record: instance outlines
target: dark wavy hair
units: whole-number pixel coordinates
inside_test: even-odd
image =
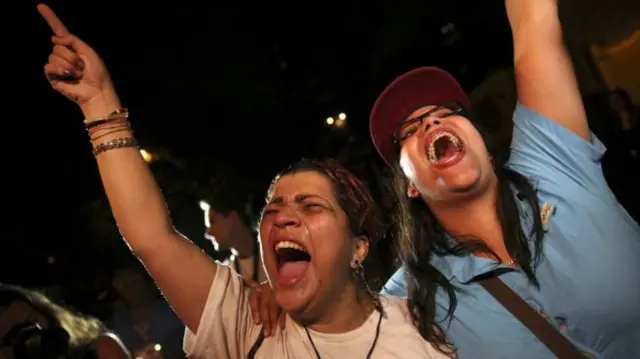
[[[409,300],[409,308],[415,325],[424,339],[434,344],[437,349],[446,354],[451,354],[454,350],[447,338],[443,325],[452,318],[457,304],[457,293],[460,289],[451,284],[447,278],[429,263],[433,256],[463,256],[480,251],[496,256],[483,242],[475,238],[457,238],[465,240],[452,241],[422,198],[409,199],[406,193],[409,183],[398,163],[393,166],[392,188],[396,199],[395,222],[395,238],[399,258],[406,271],[407,292]],[[540,259],[543,236],[542,222],[539,216],[540,210],[535,190],[529,181],[522,175],[506,167],[508,156],[495,156],[500,152],[509,154],[505,149],[497,148],[487,141],[486,133],[476,122],[472,121],[487,143],[488,151],[494,155],[493,161],[499,189],[496,210],[507,249],[512,255],[531,283],[538,287],[534,269]],[[521,225],[517,201],[524,201],[533,210],[534,223],[531,233],[525,233]],[[436,317],[436,293],[439,289],[447,294],[449,302],[446,316],[440,320]],[[534,249],[533,254],[528,245],[530,236],[534,237]],[[517,190],[518,198],[516,198],[511,186]],[[465,116],[471,120],[467,112]]]
[[[379,287],[380,280],[379,275],[380,264],[376,255],[376,248],[378,243],[383,237],[385,230],[380,210],[373,198],[367,185],[350,172],[338,162],[330,159],[318,160],[302,159],[288,167],[275,176],[267,192],[267,198],[271,197],[275,188],[275,185],[280,178],[287,175],[303,172],[315,172],[324,176],[331,182],[333,194],[341,208],[345,213],[348,220],[349,229],[353,237],[361,236],[367,239],[369,246],[369,254],[362,263],[366,276],[365,283],[360,283],[369,295],[375,295],[368,289]],[[363,279],[356,277],[359,282]]]

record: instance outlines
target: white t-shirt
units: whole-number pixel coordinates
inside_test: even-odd
[[[242,275],[247,279],[254,280],[255,265],[257,265],[258,275],[258,282],[262,283],[267,280],[260,258],[257,259],[253,256],[245,258],[236,258],[235,260],[240,270]]]
[[[249,290],[243,286],[241,279],[227,266],[219,266],[204,309],[197,335],[186,329],[184,341],[184,350],[190,358],[215,359],[245,359],[259,336],[263,327],[254,324],[249,305]],[[380,334],[371,358],[383,359],[394,358],[426,358],[439,359],[448,357],[438,351],[429,343],[423,340],[411,322],[406,306],[406,299],[398,297],[382,296],[381,299],[385,313],[381,325]],[[326,359],[364,359],[372,346],[376,333],[376,329],[380,314],[375,310],[362,326],[347,333],[329,334],[310,331],[321,358]],[[265,339],[256,354],[255,359],[299,359],[310,358],[315,359],[316,355],[304,329],[287,316],[286,326],[284,330],[278,329],[274,336]]]

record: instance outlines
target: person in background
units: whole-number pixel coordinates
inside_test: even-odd
[[[405,299],[381,296],[369,289],[364,269],[369,266],[368,255],[381,237],[380,213],[365,185],[354,176],[333,162],[302,162],[286,170],[275,178],[270,188],[260,222],[261,249],[275,299],[287,314],[286,326],[267,339],[252,316],[248,300],[251,290],[231,269],[212,260],[174,228],[163,196],[136,144],[126,110],[122,108],[107,70],[97,53],[79,38],[71,34],[48,6],[39,3],[38,9],[53,31],[53,51],[43,69],[52,87],[78,104],[83,114],[104,188],[118,226],[129,247],[142,262],[186,327],[185,348],[188,356],[195,358],[386,358],[445,358],[423,339],[410,321]]]
[[[223,263],[230,265],[243,277],[256,283],[263,283],[267,278],[262,263],[258,239],[251,220],[252,214],[250,202],[241,200],[247,196],[225,186],[215,189],[215,192],[200,201],[200,207],[204,213],[205,237],[213,244],[216,251],[230,251],[229,256]]]
[[[379,154],[394,168],[399,208],[397,212],[399,253],[403,266],[388,282],[383,293],[408,297],[413,318],[424,338],[436,342],[443,351],[454,352],[461,358],[554,358],[551,340],[542,340],[533,332],[544,327],[556,343],[575,355],[597,358],[637,358],[640,334],[640,228],[614,196],[605,180],[600,163],[606,148],[590,131],[570,58],[564,45],[557,0],[505,0],[514,42],[514,63],[518,96],[510,154],[501,157],[486,141],[486,136],[473,120],[469,99],[452,75],[438,68],[420,68],[400,76],[383,91],[374,105],[370,120],[370,130]],[[531,330],[502,305],[483,284],[506,284],[506,289],[515,292],[514,300],[534,314],[534,320],[544,318],[547,323]]]
[[[178,359],[184,357],[182,346],[182,335],[184,328],[179,319],[165,300],[157,295],[157,291],[137,268],[128,267],[120,269],[116,272],[112,281],[112,285],[120,300],[120,305],[109,322],[109,326],[117,332],[125,345],[132,352],[136,358],[149,359],[155,358],[160,359]]]
[[[628,92],[623,89],[619,88],[610,92],[608,98],[609,105],[615,114],[618,121],[615,125],[617,140],[624,148],[627,155],[634,158],[638,161],[638,157],[640,157],[640,107],[634,104]]]
[[[129,353],[116,334],[110,331],[97,319],[76,313],[54,303],[42,294],[22,287],[4,284],[0,284],[0,359],[56,359],[60,358],[71,359],[95,358],[100,359],[130,359]]]
[[[617,89],[608,93],[608,104],[613,116],[605,120],[610,134],[606,143],[609,151],[603,161],[604,172],[616,196],[636,221],[640,221],[640,189],[638,185],[640,181],[640,106],[635,105],[627,91],[623,89]]]

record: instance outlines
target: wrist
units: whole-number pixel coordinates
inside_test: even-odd
[[[80,104],[80,108],[85,118],[90,119],[101,117],[108,116],[117,110],[121,109],[121,104],[116,93],[112,91],[108,91],[95,96],[84,103]]]

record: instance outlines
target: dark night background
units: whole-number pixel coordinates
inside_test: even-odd
[[[299,157],[338,156],[365,175],[380,165],[369,149],[367,126],[368,114],[377,95],[390,80],[415,66],[438,65],[453,73],[469,92],[485,80],[492,71],[511,66],[511,37],[502,1],[357,1],[294,3],[205,2],[64,1],[47,2],[73,32],[92,46],[105,60],[143,148],[161,156],[154,168],[170,200],[178,227],[199,242],[203,231],[197,199],[201,187],[188,185],[215,175],[242,184],[259,199],[274,173]],[[89,205],[104,198],[78,108],[49,87],[41,70],[51,49],[49,27],[36,11],[36,1],[19,1],[4,14],[11,28],[5,34],[4,57],[10,62],[4,70],[8,77],[2,140],[3,154],[2,186],[3,230],[0,247],[0,281],[33,286],[62,285],[70,301],[82,308],[98,290],[95,278],[107,278],[110,270],[134,260],[111,227],[93,223],[99,212],[86,212]],[[347,113],[347,128],[333,128],[325,124],[326,117]]]

